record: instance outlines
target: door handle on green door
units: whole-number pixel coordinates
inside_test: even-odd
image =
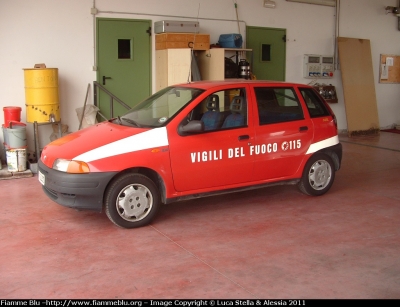
[[[101,84],[105,85],[106,81],[106,79],[113,79],[110,77],[103,76],[102,79],[103,79],[103,83]]]

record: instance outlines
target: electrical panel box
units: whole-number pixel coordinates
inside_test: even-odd
[[[338,101],[336,93],[335,85],[334,87],[332,84],[328,84],[330,85],[316,83],[316,84],[313,85],[314,87],[325,100],[326,102],[331,103],[337,103]]]
[[[319,78],[332,78],[334,75],[334,57],[332,56],[306,54],[304,56],[303,77],[306,78],[318,79]]]

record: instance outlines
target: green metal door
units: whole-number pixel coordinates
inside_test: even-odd
[[[246,29],[246,48],[253,50],[253,55],[252,72],[258,80],[268,80],[285,81],[286,44],[286,30],[282,29],[255,27],[248,26]]]
[[[116,19],[98,18],[97,23],[97,82],[101,84],[109,91],[129,106],[132,107],[149,96],[151,93],[151,38],[150,33],[151,21],[145,20]],[[100,90],[98,93],[98,105],[100,112],[108,118],[111,117],[109,96]],[[113,112],[114,117],[125,113],[126,109],[114,101]]]

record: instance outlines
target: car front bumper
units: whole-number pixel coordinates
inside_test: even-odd
[[[57,203],[63,206],[78,209],[86,209],[101,212],[103,205],[103,196],[106,188],[111,179],[115,176],[117,172],[105,172],[82,174],[71,174],[51,169],[39,161],[38,166],[39,174],[39,180],[42,184],[43,190],[48,197]]]

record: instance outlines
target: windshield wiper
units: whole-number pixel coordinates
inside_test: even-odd
[[[128,122],[129,123],[138,127],[141,127],[138,123],[131,119],[122,117],[121,119],[124,121]]]

